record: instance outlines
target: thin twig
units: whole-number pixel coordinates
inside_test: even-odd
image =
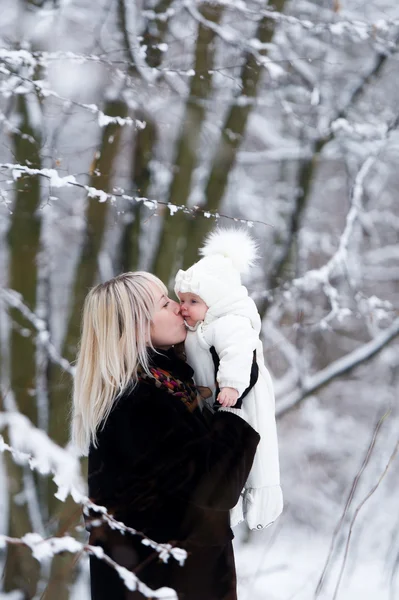
[[[334,550],[337,538],[341,530],[361,477],[369,461],[375,446],[378,435],[385,420],[390,415],[390,409],[380,417],[373,431],[372,437],[359,470],[356,474],[351,486],[342,514],[334,530],[325,564],[316,588],[314,598],[317,598],[321,593]]]
[[[347,538],[344,555],[338,579],[334,593],[333,600],[336,600],[346,564],[349,551],[349,547],[351,539],[354,524],[357,517],[360,511],[365,504],[378,488],[385,476],[397,454],[399,449],[399,440],[398,440],[390,457],[383,471],[375,485],[373,486],[357,507],[351,521]]]

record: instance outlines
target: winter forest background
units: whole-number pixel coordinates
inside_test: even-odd
[[[216,225],[249,227],[261,247],[262,259],[246,283],[262,314],[265,357],[275,381],[285,512],[275,525],[261,533],[238,529],[235,538],[240,600],[394,600],[399,598],[398,429],[399,233],[399,55],[399,6],[396,0],[275,0],[273,6],[262,0],[97,0],[0,0],[0,337],[1,341],[0,454],[0,597],[12,599],[83,600],[88,599],[87,535],[81,524],[85,462],[79,462],[68,442],[70,394],[83,299],[89,287],[124,270],[149,269],[170,285],[177,268],[192,264],[205,234]]]

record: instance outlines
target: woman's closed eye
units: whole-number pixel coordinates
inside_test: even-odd
[[[164,309],[166,306],[167,308],[170,303],[169,299],[168,301],[165,301],[167,302],[163,305]]]

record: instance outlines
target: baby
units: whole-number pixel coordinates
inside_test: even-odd
[[[195,384],[212,389],[212,398],[207,403],[212,410],[222,409],[231,412],[239,412],[261,436],[251,472],[238,504],[231,512],[232,527],[245,518],[251,529],[261,529],[273,522],[282,511],[282,494],[280,485],[277,436],[275,418],[274,393],[270,375],[264,364],[262,344],[260,338],[261,320],[255,304],[241,282],[241,274],[247,271],[257,257],[256,245],[250,236],[243,230],[218,230],[209,236],[200,252],[204,257],[186,271],[181,270],[176,274],[175,291],[181,302],[181,309],[188,329],[185,348],[188,363],[193,367]]]
[[[208,308],[204,301],[197,294],[179,292],[178,295],[181,306],[181,312],[187,325],[193,332],[199,323],[204,321]],[[222,387],[217,397],[217,401],[224,407],[230,407],[235,405],[239,395],[239,391],[232,387]]]

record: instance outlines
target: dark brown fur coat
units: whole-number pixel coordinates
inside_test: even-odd
[[[89,455],[89,496],[98,504],[103,505],[118,519],[158,542],[170,542],[188,550],[189,556],[183,568],[171,557],[167,564],[160,562],[157,553],[142,544],[139,536],[123,535],[104,526],[91,528],[90,543],[102,546],[115,561],[133,571],[151,588],[171,587],[177,590],[179,600],[236,600],[235,568],[231,542],[233,535],[229,525],[229,511],[237,502],[251,467],[259,436],[243,419],[231,413],[219,411],[207,421],[199,409],[190,412],[181,400],[145,382],[141,382],[118,399],[103,428],[98,433],[98,448],[91,447]],[[137,592],[128,592],[116,572],[95,558],[91,558],[92,600],[137,600],[145,597]],[[186,381],[191,379],[193,370],[170,350],[151,356],[155,365]]]

